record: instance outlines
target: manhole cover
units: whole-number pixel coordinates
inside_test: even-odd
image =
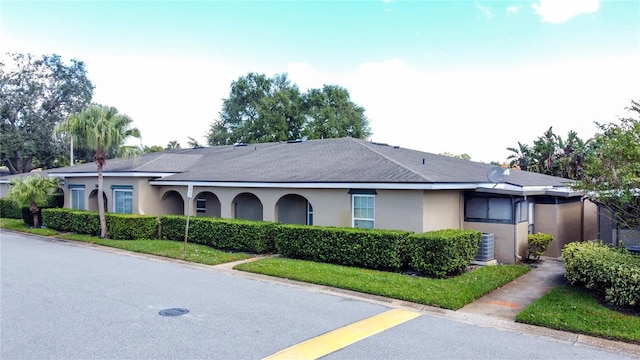
[[[179,308],[171,308],[169,309],[161,310],[158,315],[167,316],[180,316],[189,313],[189,309]]]

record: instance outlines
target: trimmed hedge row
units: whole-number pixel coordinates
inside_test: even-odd
[[[568,244],[563,248],[562,255],[566,270],[566,276],[571,284],[582,284],[587,288],[605,292],[605,299],[615,305],[635,307],[640,307],[640,257],[631,254],[623,248],[612,248],[600,242],[573,242]]]
[[[276,252],[275,239],[279,224],[267,222],[257,222],[244,220],[203,217],[191,217],[189,226],[188,241],[199,244],[210,246],[217,249],[257,253],[257,254],[272,253]],[[161,239],[183,241],[186,224],[186,216],[171,215],[160,217]]]
[[[277,252],[285,257],[364,268],[392,271],[411,270],[433,277],[444,277],[462,272],[473,261],[482,237],[480,231],[451,229],[418,234],[405,231],[396,231],[281,224],[277,223],[203,217],[190,217],[188,241],[223,250],[248,252],[260,254]],[[153,216],[130,215],[107,213],[107,224],[109,236],[114,239],[136,239],[157,238],[183,242],[187,217],[178,215]],[[98,213],[65,209],[48,209],[43,211],[44,223],[47,227],[61,231],[68,231],[96,236],[100,233]]]
[[[17,219],[21,219],[22,215],[21,208],[12,201],[6,198],[0,198],[0,217],[5,218]]]

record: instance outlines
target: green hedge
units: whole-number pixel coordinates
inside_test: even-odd
[[[538,233],[534,234],[528,234],[528,242],[527,257],[531,260],[539,260],[540,256],[545,252],[552,241],[554,240],[552,235],[543,233]]]
[[[411,234],[407,240],[407,248],[410,268],[431,277],[436,277],[440,278],[460,273],[464,271],[474,259],[482,238],[482,233],[474,230],[465,230],[449,229],[416,234]]]
[[[0,217],[5,218],[18,219],[22,219],[22,214],[20,206],[16,205],[16,203],[6,198],[0,198]]]
[[[293,225],[280,225],[277,238],[278,252],[283,256],[292,258],[350,266],[384,270],[399,270],[402,266],[401,255],[402,243],[409,233],[398,231],[374,230]]]
[[[54,208],[50,209],[44,209],[40,212],[42,213],[43,226],[52,229],[62,232],[68,232],[72,231],[71,220],[72,214],[77,211],[72,209],[58,208]]]
[[[158,216],[108,213],[106,215],[108,234],[109,239],[122,240],[151,239],[158,238]]]
[[[566,276],[570,283],[584,285],[586,288],[604,292],[606,300],[616,305],[635,307],[640,307],[640,256],[631,255],[623,248],[612,248],[600,242],[573,242],[568,244],[563,248],[562,255],[566,271]]]
[[[190,217],[188,241],[213,247],[217,249],[258,253],[258,254],[271,253],[276,251],[275,241],[278,224],[269,222],[259,222],[236,219],[227,219],[204,217]],[[183,241],[187,216],[172,215],[160,216],[161,238],[169,240]]]
[[[74,211],[71,216],[70,223],[71,227],[70,231],[80,234],[84,234],[92,236],[100,236],[100,221],[98,212],[82,211]]]

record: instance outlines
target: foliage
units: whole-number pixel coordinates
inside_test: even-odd
[[[59,235],[58,231],[50,229],[42,228],[32,228],[28,227],[23,220],[16,219],[0,218],[0,228],[17,231],[29,233],[44,236],[48,236]]]
[[[98,212],[82,211],[74,211],[71,216],[70,223],[70,230],[75,233],[88,235],[92,236],[96,236],[100,235],[101,231],[100,217]]]
[[[566,245],[562,251],[562,255],[565,265],[567,278],[571,284],[581,284],[590,289],[605,292],[605,299],[613,304],[621,306],[640,307],[640,257],[629,254],[624,248],[620,249],[611,248],[601,242],[574,242]]]
[[[409,233],[398,231],[375,230],[294,225],[280,225],[278,229],[277,241],[278,251],[282,256],[306,260],[373,269],[388,270],[399,270],[402,266],[400,249],[404,240]]]
[[[528,246],[527,255],[528,259],[537,261],[540,257],[548,248],[548,247],[553,240],[553,236],[549,234],[541,233],[534,234],[528,234]]]
[[[78,210],[63,208],[51,208],[47,209],[43,209],[41,212],[44,226],[53,229],[63,232],[67,232],[72,231],[71,220],[72,214]]]
[[[518,314],[516,318],[517,322],[525,323],[559,330],[622,341],[640,343],[640,316],[626,315],[608,308],[599,303],[596,299],[587,292],[577,288],[561,286],[552,290]]]
[[[236,265],[234,269],[323,285],[408,301],[448,309],[456,310],[515,279],[530,270],[528,266],[516,265],[503,265],[483,267],[458,276],[445,279],[433,279],[390,272],[284,258],[267,258]]]
[[[143,146],[142,148],[142,152],[146,154],[148,153],[161,152],[165,150],[162,146],[154,145],[152,146]]]
[[[18,219],[22,219],[22,215],[20,206],[19,206],[14,202],[7,198],[0,198],[0,217],[5,218]]]
[[[443,152],[445,153],[440,153],[440,155],[448,156],[449,157],[457,158],[465,160],[471,160],[471,156],[465,153],[460,154],[456,154],[458,155],[448,152]]]
[[[73,113],[79,111],[91,102],[94,87],[87,77],[84,62],[72,59],[70,64],[65,64],[59,55],[44,55],[38,58],[30,54],[8,54],[6,59],[0,62],[0,145],[2,160],[12,174],[26,173],[36,168],[49,168],[64,164],[56,161],[62,159],[67,159],[68,150],[61,137],[52,137],[54,126]]]
[[[410,235],[407,240],[409,267],[414,270],[423,273],[427,276],[440,278],[461,273],[467,268],[477,253],[482,237],[482,232],[471,230],[465,230],[449,229]]]
[[[591,200],[604,206],[610,211],[619,226],[634,229],[640,228],[640,119],[628,117],[619,119],[619,123],[597,124],[599,131],[591,145],[591,150],[585,162],[585,176],[576,186],[579,190],[584,190]],[[640,102],[632,101],[628,111],[640,116]]]
[[[528,171],[571,179],[581,179],[583,176],[583,169],[585,157],[589,150],[588,143],[579,138],[575,131],[569,131],[566,140],[554,133],[551,127],[534,141],[532,146],[518,142],[518,147],[511,147],[507,148],[511,153],[507,159],[510,160],[510,166],[524,171]]]
[[[179,143],[175,140],[173,140],[169,142],[165,148],[167,150],[169,150],[180,149],[181,147],[180,143]]]
[[[140,138],[140,130],[131,127],[132,119],[126,115],[122,114],[114,107],[92,105],[72,115],[56,127],[56,133],[65,133],[95,150],[94,160],[98,170],[98,194],[103,194],[103,168],[108,157],[107,150],[115,146],[118,150],[117,155],[125,158],[138,156],[140,151],[138,147],[124,145],[130,137]],[[98,205],[100,225],[100,237],[107,238],[107,228],[103,196],[98,196]]]
[[[111,239],[122,240],[153,239],[158,238],[158,217],[149,215],[122,214],[110,213],[107,216],[107,223],[109,230],[109,236]]]
[[[269,78],[262,74],[248,73],[232,83],[229,98],[224,100],[219,120],[213,123],[207,135],[207,144],[212,145],[221,145],[239,143],[284,141],[302,139],[332,138],[349,136],[363,139],[371,134],[363,109],[352,102],[346,89],[333,85],[326,85],[321,89],[311,89],[305,94],[301,94],[297,86],[289,81],[286,74],[279,75]]]
[[[13,178],[7,195],[7,198],[13,201],[20,206],[27,206],[32,217],[34,227],[40,227],[40,207],[48,205],[54,192],[58,189],[59,182],[59,178],[52,178],[36,175],[29,175],[29,176]]]
[[[190,217],[188,241],[213,247],[219,249],[258,253],[258,254],[275,252],[275,232],[278,226],[277,224],[268,222],[259,222],[236,219],[227,219],[203,217]],[[186,216],[172,215],[160,216],[161,238],[169,240],[183,241],[186,227]]]

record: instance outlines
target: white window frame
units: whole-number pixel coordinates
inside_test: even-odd
[[[86,210],[85,188],[83,187],[71,187],[69,188],[70,192],[70,207],[71,209],[82,210]],[[75,206],[77,205],[83,205],[81,206]],[[81,200],[81,204],[79,203]]]
[[[352,227],[356,228],[356,222],[359,221],[370,222],[372,227],[367,227],[365,228],[375,229],[375,195],[371,194],[352,194],[352,207],[351,205],[352,213]],[[373,208],[372,206],[373,213],[371,218],[365,217],[356,217],[356,198],[368,198],[373,200]],[[358,227],[361,228],[363,227]]]
[[[133,213],[133,189],[127,188],[114,188],[113,191],[113,212],[116,213],[122,213],[129,214]],[[131,194],[131,205],[130,212],[126,212],[124,208],[124,203],[123,206],[123,211],[117,211],[118,203],[118,193],[127,193]]]
[[[202,195],[199,195],[196,199],[196,212],[206,212],[206,197],[203,193]],[[202,204],[204,206],[199,206]]]

